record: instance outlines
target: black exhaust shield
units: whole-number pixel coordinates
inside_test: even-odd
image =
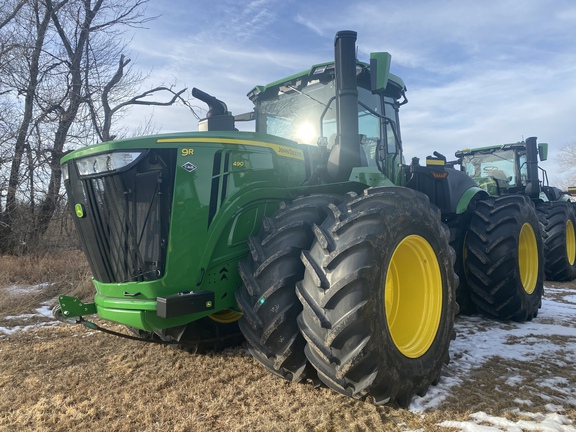
[[[337,126],[338,145],[332,150],[329,163],[329,173],[335,181],[347,181],[353,167],[360,166],[360,150],[358,120],[358,95],[356,75],[356,45],[357,33],[353,31],[339,31],[335,37],[335,67]]]

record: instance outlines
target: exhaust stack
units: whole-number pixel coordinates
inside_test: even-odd
[[[197,88],[192,88],[192,96],[206,103],[209,109],[205,118],[199,121],[198,127],[199,131],[235,131],[234,118],[228,111],[226,104],[222,101],[208,94]]]
[[[339,31],[335,37],[335,68],[336,102],[337,138],[336,144],[330,154],[327,167],[328,174],[335,181],[347,181],[353,168],[361,165],[358,120],[358,95],[356,77],[356,45],[357,33],[353,31]]]
[[[527,173],[528,177],[525,192],[531,199],[537,199],[540,194],[540,185],[538,175],[538,154],[537,137],[530,137],[526,139]]]

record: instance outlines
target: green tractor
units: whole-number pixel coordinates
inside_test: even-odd
[[[440,378],[442,365],[448,362],[457,305],[455,298],[458,279],[454,271],[455,256],[448,226],[463,218],[471,203],[490,197],[465,173],[446,167],[442,158],[432,158],[429,166],[403,165],[398,112],[406,101],[404,81],[389,72],[391,56],[386,52],[372,53],[368,64],[356,60],[356,32],[342,31],[335,36],[335,61],[318,64],[305,71],[248,92],[255,111],[233,117],[223,102],[197,89],[192,94],[210,107],[197,132],[150,136],[98,144],[71,152],[61,160],[66,189],[96,290],[94,302],[85,304],[72,297],[61,296],[53,314],[59,319],[103,329],[83,317],[91,315],[129,327],[143,340],[193,347],[223,347],[244,337],[253,356],[272,373],[291,381],[319,380],[340,393],[379,404],[393,402],[407,406],[414,394],[422,394]],[[531,285],[496,300],[507,304],[499,318],[522,320],[535,316],[542,291],[535,231],[518,213],[532,203],[519,196],[515,215],[522,233],[531,232],[528,253],[511,243],[506,252],[514,262],[506,263]],[[237,132],[235,122],[255,119],[255,132]]]
[[[544,245],[545,265],[545,275],[548,280],[557,281],[569,281],[576,278],[576,238],[575,234],[576,218],[573,205],[568,199],[568,194],[557,188],[549,185],[547,174],[538,164],[538,160],[543,161],[547,160],[548,143],[537,143],[537,137],[531,137],[521,142],[510,144],[457,151],[455,155],[462,170],[470,176],[485,190],[491,195],[498,196],[521,194],[529,196],[536,206],[536,210],[541,224]],[[539,178],[538,171],[542,172],[542,182]]]

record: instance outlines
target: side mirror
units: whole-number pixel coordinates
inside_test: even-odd
[[[547,160],[548,150],[548,143],[539,143],[538,146],[538,150],[540,161],[545,161]]]
[[[371,86],[372,93],[381,93],[385,91],[388,82],[391,62],[391,54],[385,52],[370,53],[370,64]]]

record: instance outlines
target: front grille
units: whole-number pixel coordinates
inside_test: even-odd
[[[79,203],[85,207],[85,217],[75,217],[76,224],[87,259],[96,280],[107,283],[156,280],[164,275],[172,198],[175,150],[151,150],[133,166],[121,172],[89,178],[80,178],[71,163],[67,190],[71,207]]]

